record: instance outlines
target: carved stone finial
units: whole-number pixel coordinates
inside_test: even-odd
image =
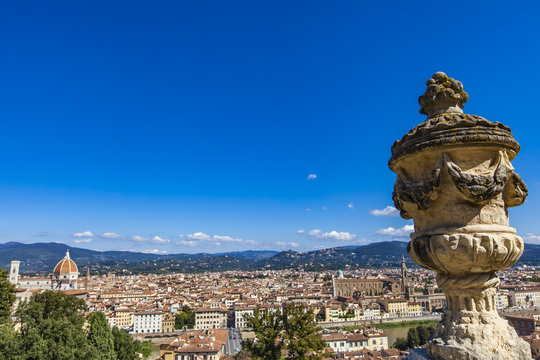
[[[443,72],[437,72],[427,81],[426,85],[428,86],[425,94],[419,97],[419,103],[421,106],[420,113],[426,115],[430,118],[439,114],[446,113],[462,113],[463,104],[468,101],[468,94],[463,90],[463,86],[461,82],[449,77]]]
[[[514,264],[523,253],[524,243],[509,222],[507,208],[522,205],[528,194],[527,187],[511,163],[520,148],[510,129],[501,123],[493,122],[476,115],[464,114],[461,109],[468,98],[461,83],[438,72],[428,82],[428,90],[418,99],[422,107],[421,113],[428,115],[428,119],[415,127],[393,145],[389,167],[397,174],[393,197],[394,203],[403,218],[414,220],[414,229],[407,250],[412,260],[423,267],[437,272],[437,283],[446,295],[447,305],[441,322],[427,344],[427,352],[430,359],[439,360],[457,359],[478,360],[532,360],[530,347],[498,313],[495,304],[496,287],[500,284],[496,272]]]

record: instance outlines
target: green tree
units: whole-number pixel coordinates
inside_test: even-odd
[[[11,309],[15,300],[15,286],[8,281],[8,273],[5,269],[0,269],[0,324],[5,324],[11,321]]]
[[[11,319],[11,309],[15,300],[15,286],[8,281],[8,272],[0,268],[0,359],[11,360],[23,359],[20,356],[20,344],[16,333],[15,333]]]
[[[0,359],[7,360],[22,360],[20,349],[20,343],[12,324],[8,322],[4,324],[0,324]]]
[[[253,316],[248,318],[248,327],[252,327],[255,333],[255,338],[244,341],[242,345],[244,351],[250,354],[253,359],[276,360],[286,359],[289,360],[305,360],[309,359],[316,360],[321,359],[326,345],[319,333],[314,317],[313,312],[302,305],[289,304],[284,307],[283,313],[281,310],[256,309]]]
[[[176,315],[175,318],[175,329],[181,329],[185,326],[190,329],[194,328],[195,322],[195,313],[186,305],[184,305],[181,312]]]
[[[278,360],[282,359],[282,352],[284,348],[283,329],[283,320],[281,310],[258,309],[258,308],[254,310],[254,315],[248,318],[248,326],[254,330],[255,334],[255,339],[246,339],[242,344],[242,348],[251,355],[253,359],[270,360]]]
[[[292,303],[285,306],[283,321],[284,323],[284,331],[286,342],[287,360],[305,360],[309,359],[316,360],[321,359],[326,345],[321,336],[314,318],[313,310],[307,310],[305,306],[301,304],[294,304]]]
[[[113,336],[105,315],[103,312],[97,312],[90,315],[90,330],[88,336],[88,343],[95,348],[98,352],[96,360],[116,360],[116,355],[114,347],[114,341]]]
[[[407,346],[410,348],[414,348],[419,346],[420,344],[418,333],[417,334],[416,328],[411,328],[408,330],[407,337]]]
[[[408,349],[408,347],[407,340],[403,338],[397,338],[392,347],[403,351]]]
[[[73,359],[90,360],[99,358],[97,350],[89,344],[84,328],[85,319],[82,312],[87,309],[84,300],[69,296],[59,291],[47,291],[32,296],[28,302],[21,304],[17,310],[17,316],[21,324],[20,337],[21,352],[26,360],[69,360]]]
[[[152,342],[148,340],[148,341],[141,342],[139,341],[136,342],[137,348],[137,352],[141,354],[145,360],[146,359],[152,354]]]
[[[418,335],[419,340],[419,344],[420,346],[425,345],[428,339],[431,334],[427,327],[420,325],[416,327],[416,331]]]
[[[114,348],[116,355],[117,360],[134,360],[137,356],[138,351],[139,349],[138,342],[134,341],[132,337],[126,332],[114,327],[112,330],[112,334],[114,342]]]

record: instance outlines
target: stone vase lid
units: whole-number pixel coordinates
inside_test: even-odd
[[[462,110],[464,103],[468,101],[468,95],[463,89],[463,85],[458,81],[449,77],[444,72],[437,72],[426,82],[427,88],[426,93],[418,98],[421,106],[420,113],[427,115],[427,120],[418,125],[408,132],[402,139],[395,142],[392,147],[392,156],[389,162],[390,169],[397,163],[399,159],[407,155],[431,148],[471,144],[486,145],[493,145],[508,149],[508,159],[512,160],[520,150],[520,146],[514,138],[510,128],[498,122],[492,122],[480,116],[464,114]]]

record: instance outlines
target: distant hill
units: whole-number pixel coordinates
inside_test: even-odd
[[[517,264],[533,265],[535,266],[540,265],[540,245],[534,244],[525,244],[525,249],[523,254],[519,260]]]
[[[349,246],[324,249],[302,253],[289,250],[279,252],[267,250],[256,251],[252,250],[212,254],[207,253],[159,255],[125,251],[96,251],[73,247],[57,243],[43,243],[25,244],[14,242],[0,244],[0,267],[9,268],[10,260],[21,260],[21,272],[50,272],[59,260],[63,258],[68,248],[71,256],[78,265],[81,272],[88,266],[94,271],[112,271],[124,269],[140,273],[155,272],[193,272],[239,270],[260,270],[303,269],[309,271],[352,269],[360,267],[392,267],[401,265],[401,256],[404,255],[409,267],[413,264],[406,252],[407,242],[389,241],[354,247]],[[540,245],[526,244],[525,251],[518,264],[540,265]]]

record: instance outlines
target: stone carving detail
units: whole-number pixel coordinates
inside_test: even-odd
[[[447,297],[447,309],[432,338],[428,341],[427,350],[430,359],[505,360],[531,360],[531,353],[528,344],[518,337],[514,329],[498,315],[495,306],[495,291],[500,282],[495,272],[515,264],[523,252],[524,242],[508,224],[507,207],[522,205],[528,193],[527,187],[510,163],[520,149],[509,128],[499,123],[493,123],[479,116],[463,114],[461,109],[468,98],[461,83],[441,73],[436,73],[428,82],[428,91],[420,97],[421,113],[428,115],[428,119],[413,129],[393,146],[389,166],[397,174],[393,197],[396,206],[404,218],[412,218],[416,225],[407,249],[410,256],[419,265],[437,272],[437,281]]]
[[[506,207],[514,207],[523,204],[525,200],[528,195],[528,189],[526,185],[520,176],[513,171],[507,184],[503,191],[503,198]]]
[[[463,108],[463,104],[468,101],[468,94],[463,89],[462,83],[449,77],[444,72],[437,72],[426,82],[427,88],[425,94],[419,97],[419,102],[421,106],[420,113],[427,115],[430,117],[445,112],[451,112],[447,109],[450,108],[455,112],[461,112],[460,108]]]
[[[499,156],[499,162],[493,176],[489,175],[485,176],[481,175],[475,175],[462,172],[461,168],[457,165],[445,154],[446,158],[446,168],[454,183],[461,193],[475,201],[480,202],[488,201],[503,191],[504,186],[508,178],[508,170],[506,166],[501,163],[501,156]]]
[[[431,203],[438,197],[439,194],[438,187],[439,189],[441,168],[440,165],[433,169],[429,178],[425,181],[419,183],[405,180],[399,174],[397,177],[394,189],[393,198],[396,208],[401,212],[403,217],[410,219],[405,210],[402,203],[407,202],[416,204],[418,208],[423,210],[428,208]]]

